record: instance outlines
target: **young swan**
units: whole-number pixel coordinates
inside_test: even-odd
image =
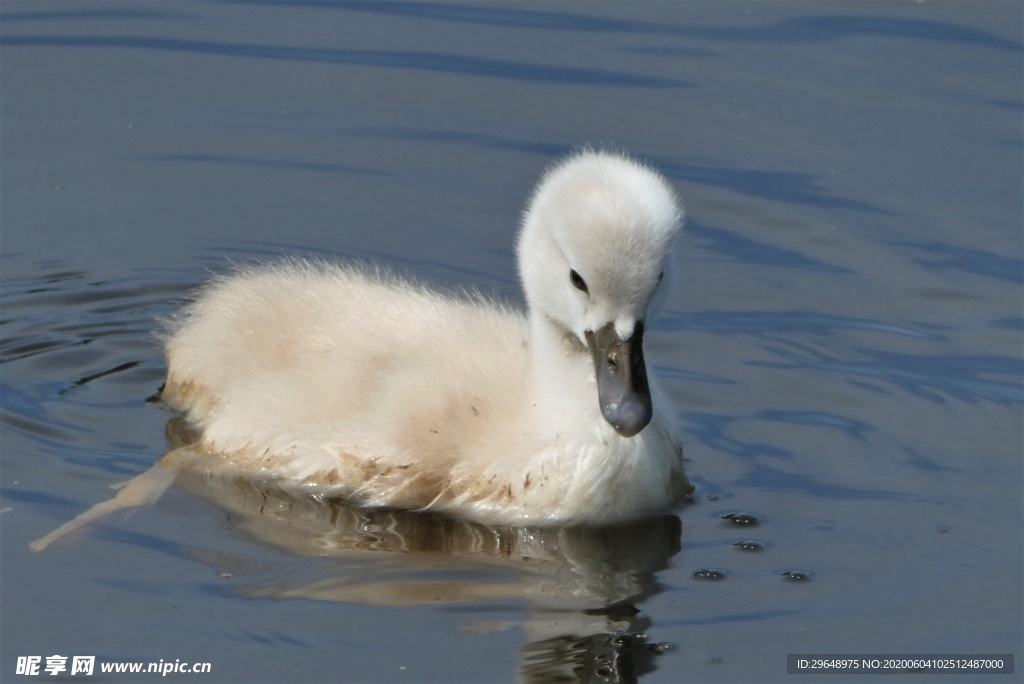
[[[166,343],[169,372],[162,400],[185,415],[199,434],[198,442],[171,452],[117,495],[32,546],[38,550],[73,528],[115,509],[153,502],[185,466],[320,496],[341,497],[357,505],[445,511],[495,525],[610,523],[664,510],[691,493],[668,403],[647,376],[642,340],[667,267],[667,257],[683,213],[668,183],[654,170],[620,155],[586,150],[560,161],[545,173],[523,217],[518,256],[528,315],[484,299],[444,295],[379,271],[295,260],[247,270],[211,282],[179,320]]]

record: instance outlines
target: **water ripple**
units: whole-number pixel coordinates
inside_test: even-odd
[[[338,63],[351,65],[441,72],[493,78],[571,85],[587,85],[629,87],[678,87],[686,84],[676,79],[592,68],[561,66],[440,53],[387,50],[355,50],[290,46],[276,46],[150,37],[106,36],[64,36],[23,35],[4,37],[4,46],[83,47],[170,51],[223,56],[325,63]]]
[[[92,20],[108,21],[117,20],[152,19],[165,19],[175,13],[153,11],[149,10],[131,9],[133,10],[91,10],[36,12],[3,12],[0,16],[5,23],[24,21],[43,21]]]
[[[351,174],[361,176],[388,176],[393,174],[378,169],[342,164],[321,163],[306,161],[293,161],[236,155],[198,154],[155,154],[139,155],[135,158],[157,161],[211,164],[219,164],[237,166],[280,169],[342,174]]]
[[[797,173],[758,169],[744,169],[733,167],[720,167],[680,163],[674,159],[649,156],[650,160],[668,177],[684,181],[729,188],[745,196],[826,208],[855,210],[879,214],[892,214],[881,207],[862,201],[829,195],[825,189],[816,182],[817,175],[808,173]]]
[[[168,272],[145,272],[109,279],[68,268],[63,263],[33,263],[29,275],[8,277],[0,286],[4,315],[0,353],[3,382],[0,386],[0,420],[6,435],[31,440],[43,454],[58,454],[66,462],[121,475],[134,474],[151,459],[148,446],[107,440],[98,446],[97,439],[106,422],[144,405],[143,400],[154,393],[165,375],[154,333],[160,316],[168,315],[193,284],[191,273],[178,279]]]
[[[753,414],[753,418],[798,425],[802,425],[826,427],[837,429],[858,440],[864,440],[864,433],[874,429],[870,424],[835,414],[822,411],[765,410]]]
[[[905,242],[895,241],[888,243],[912,248],[929,255],[934,255],[935,258],[917,257],[914,262],[930,270],[940,271],[950,269],[1017,283],[1024,283],[1024,260],[1005,256],[982,250],[958,247],[940,242]]]
[[[725,434],[728,427],[741,419],[734,416],[692,412],[686,412],[684,419],[686,433],[698,439],[709,447],[749,459],[761,456],[783,459],[789,459],[793,456],[792,452],[785,450],[773,445],[761,442],[747,442],[730,437]]]
[[[794,43],[833,41],[853,37],[887,37],[902,40],[909,38],[945,43],[986,47],[1004,50],[1019,51],[1023,48],[1020,42],[1003,38],[990,32],[950,22],[885,16],[818,15],[789,17],[764,26],[746,27],[703,27],[702,34],[711,39]]]
[[[665,29],[659,24],[582,15],[563,12],[548,12],[535,10],[515,9],[493,5],[477,6],[423,2],[408,2],[400,0],[383,3],[369,0],[226,0],[234,4],[281,5],[289,7],[327,8],[348,11],[359,11],[452,22],[569,31],[612,32],[656,31]]]
[[[945,336],[872,320],[807,311],[791,310],[763,311],[710,310],[692,313],[668,312],[657,321],[656,328],[663,330],[693,330],[723,335],[735,335],[774,336],[782,334],[813,334],[825,336],[832,335],[836,330],[846,329],[885,333],[934,341],[945,340]]]
[[[854,273],[851,270],[819,261],[794,250],[781,248],[768,243],[756,241],[745,237],[736,232],[704,225],[691,220],[686,223],[685,230],[709,241],[702,246],[707,250],[727,256],[738,262],[773,265],[804,270],[832,273]]]
[[[819,15],[789,17],[759,26],[715,26],[691,24],[684,25],[593,16],[557,11],[550,12],[483,5],[479,6],[406,1],[376,2],[365,0],[226,0],[234,4],[272,5],[380,13],[450,22],[569,31],[676,36],[705,40],[798,43],[831,41],[863,36],[905,38],[1018,51],[1022,49],[1021,43],[998,36],[990,32],[950,22],[887,16]]]
[[[708,382],[716,384],[725,384],[732,385],[737,381],[727,378],[661,365],[654,365],[653,368],[657,376],[667,378]]]
[[[793,452],[766,442],[746,441],[727,435],[727,431],[745,422],[760,420],[793,424],[826,427],[839,430],[859,440],[864,440],[863,433],[873,429],[871,425],[830,413],[809,411],[764,410],[748,416],[741,416],[688,412],[684,416],[685,432],[710,448],[741,457],[746,463],[745,472],[732,483],[737,489],[747,489],[792,492],[833,500],[867,499],[872,500],[905,498],[902,493],[887,490],[857,487],[842,483],[823,482],[806,473],[790,472],[781,467],[782,462],[795,462]],[[769,463],[764,459],[770,459],[776,463]]]
[[[746,169],[725,165],[707,165],[681,162],[677,159],[648,153],[641,149],[633,149],[632,153],[655,164],[665,176],[675,180],[728,189],[742,195],[818,207],[841,208],[880,214],[892,213],[880,207],[863,201],[831,195],[816,181],[817,175],[759,169]],[[531,153],[548,159],[562,156],[574,148],[562,142],[542,142],[516,139],[494,134],[404,126],[372,126],[358,129],[335,129],[329,132],[339,136],[366,138],[371,137],[395,140],[410,140],[471,145],[486,149]],[[822,270],[829,271],[835,267],[822,264]]]
[[[922,472],[931,473],[945,473],[962,474],[966,471],[960,468],[956,468],[940,464],[933,458],[909,446],[904,446],[902,451],[906,454],[907,458],[902,462]]]
[[[1024,372],[1024,359],[987,355],[935,355],[907,354],[860,348],[853,349],[863,356],[863,360],[844,360],[795,344],[791,344],[797,351],[765,346],[766,350],[783,358],[787,362],[748,361],[746,365],[782,369],[807,368],[888,383],[916,396],[930,401],[942,403],[948,398],[971,403],[986,401],[1004,405],[1024,404],[1024,386],[1020,383]],[[984,377],[991,375],[1005,376],[1006,380],[991,380]],[[856,383],[870,389],[879,389],[870,384]]]
[[[991,326],[1017,331],[1024,331],[1024,317],[1020,316],[1012,316],[998,319],[991,322]]]
[[[775,492],[797,493],[829,500],[885,500],[906,499],[907,495],[899,492],[880,489],[861,488],[839,483],[827,483],[816,479],[809,474],[789,472],[768,463],[758,462],[750,464],[746,473],[735,481],[734,485],[741,490],[746,489],[765,490]]]

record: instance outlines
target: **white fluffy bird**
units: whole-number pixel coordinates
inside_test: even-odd
[[[162,397],[201,430],[201,448],[256,477],[369,506],[447,511],[489,523],[514,524],[611,522],[667,508],[690,492],[670,409],[648,380],[643,353],[643,332],[663,280],[668,255],[683,215],[667,182],[654,170],[615,153],[581,151],[546,171],[525,213],[517,248],[528,309],[526,315],[483,299],[449,296],[374,270],[294,261],[246,270],[212,282],[186,312],[167,342],[168,378]]]
[[[360,506],[434,510],[493,524],[534,525],[616,522],[666,510],[693,491],[683,472],[682,451],[669,404],[647,377],[642,338],[664,284],[668,256],[683,213],[671,187],[654,169],[615,153],[584,150],[557,162],[544,174],[524,214],[517,249],[527,313],[482,298],[440,293],[381,271],[296,260],[244,270],[210,282],[173,325],[165,344],[169,367],[162,400],[185,415],[200,436],[180,462],[298,493],[340,498]],[[151,502],[174,477],[174,451],[157,467],[113,500],[82,516],[79,525],[111,509]]]

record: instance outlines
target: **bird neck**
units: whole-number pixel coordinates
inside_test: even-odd
[[[539,410],[563,415],[584,406],[597,406],[596,389],[592,360],[586,347],[569,331],[546,315],[535,311],[530,318],[530,333],[529,344],[531,385],[534,389],[534,400]]]

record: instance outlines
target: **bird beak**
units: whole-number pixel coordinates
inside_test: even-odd
[[[613,323],[608,323],[596,331],[586,331],[585,335],[594,362],[599,402],[604,419],[622,436],[631,437],[639,433],[652,420],[652,403],[642,348],[643,321],[636,323],[633,334],[624,341],[618,334]]]

